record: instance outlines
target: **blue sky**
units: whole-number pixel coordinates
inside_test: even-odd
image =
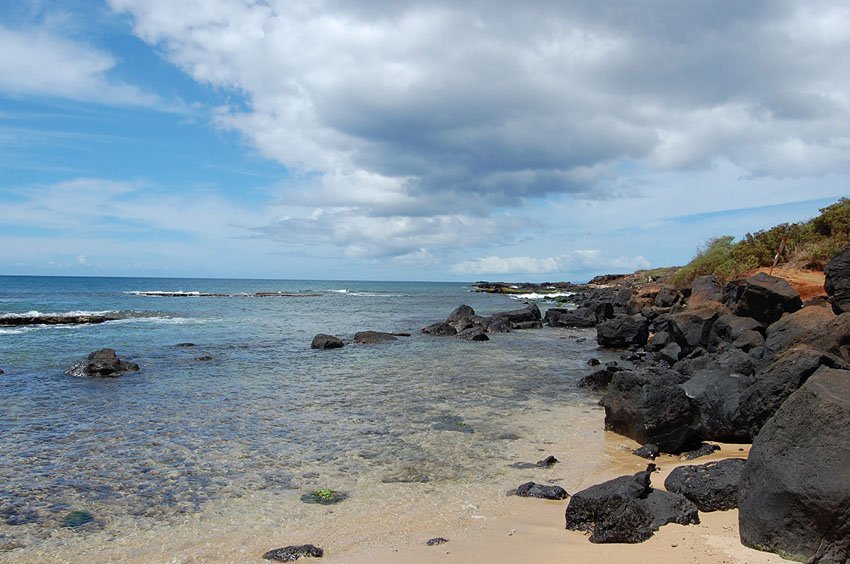
[[[684,263],[704,239],[805,219],[847,193],[850,158],[850,74],[843,62],[850,45],[850,11],[841,2],[756,2],[707,8],[659,0],[603,6],[591,1],[547,2],[524,8],[509,2],[340,2],[115,0],[75,2],[9,0],[0,9],[0,274],[175,276],[435,280],[584,280],[599,273]]]

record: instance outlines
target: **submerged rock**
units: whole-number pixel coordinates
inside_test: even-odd
[[[508,493],[522,497],[529,497],[553,500],[562,500],[570,496],[562,487],[555,485],[548,485],[538,484],[534,482],[528,482],[519,486],[514,490]]]
[[[728,459],[701,465],[680,466],[672,471],[664,483],[665,487],[668,491],[681,494],[696,504],[700,511],[708,512],[732,509],[738,507],[738,486],[745,463],[745,459]]]
[[[293,562],[302,557],[308,557],[319,558],[323,557],[324,552],[322,548],[319,548],[311,544],[292,546],[270,550],[263,555],[263,559],[281,562]]]
[[[114,349],[106,348],[90,353],[86,359],[79,361],[72,366],[66,373],[73,376],[100,377],[117,377],[126,372],[131,371],[137,371],[140,369],[138,364],[121,360],[116,354]]]
[[[344,346],[344,344],[342,340],[334,336],[325,334],[317,334],[313,339],[311,343],[311,349],[321,349],[319,350],[340,348]]]
[[[60,524],[61,527],[66,528],[78,528],[94,522],[95,518],[89,511],[76,510],[68,513],[64,516]]]

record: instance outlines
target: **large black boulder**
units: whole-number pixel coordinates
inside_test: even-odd
[[[850,313],[846,313],[836,316],[830,309],[813,305],[804,308],[792,314],[787,315],[767,328],[765,346],[771,354],[780,353],[798,344],[807,344],[819,350],[840,356],[845,360],[850,360]]]
[[[602,322],[597,325],[597,341],[600,346],[614,348],[625,348],[634,345],[642,346],[646,344],[649,336],[649,321],[640,314],[630,316],[624,315]]]
[[[788,398],[755,439],[739,485],[739,526],[742,543],[749,547],[778,553],[787,558],[811,562],[846,563],[850,557],[850,444],[846,433],[850,425],[850,371],[821,368]]]
[[[785,280],[763,273],[758,273],[747,278],[730,282],[724,289],[724,302],[732,311],[736,315],[743,317],[751,317],[767,325],[778,321],[784,313],[792,313],[802,308],[802,301],[799,295]]]
[[[707,305],[701,308],[661,316],[655,320],[655,325],[658,330],[667,332],[676,343],[680,345],[686,354],[699,347],[707,348],[712,327],[724,311],[724,307],[716,305],[712,307]]]
[[[821,366],[827,366],[833,368],[848,368],[848,365],[839,358],[806,345],[797,345],[777,357],[773,363],[758,372],[748,387],[740,395],[740,410],[753,437],[759,432],[768,419],[772,417],[789,396],[803,385],[808,378]]]
[[[825,282],[824,287],[830,298],[830,301],[836,314],[850,312],[850,245],[847,245],[832,258],[825,268]]]
[[[78,361],[70,369],[65,372],[70,375],[76,376],[97,377],[117,377],[126,372],[131,371],[137,371],[140,369],[138,364],[121,360],[112,348],[104,348],[89,354],[85,360]]]
[[[712,302],[720,302],[723,298],[723,283],[721,278],[717,275],[712,274],[697,277],[692,281],[691,293],[688,302],[688,307],[692,308]]]
[[[748,351],[756,347],[764,346],[765,341],[763,336],[765,329],[763,324],[752,318],[728,314],[720,316],[714,323],[709,335],[707,348],[712,351],[719,349],[727,344],[733,347]]]
[[[605,410],[605,429],[631,438],[641,444],[651,443],[657,445],[662,452],[679,453],[699,443],[699,411],[693,400],[687,396],[680,384],[686,379],[679,372],[668,371],[625,371],[614,374],[606,392],[600,401]]]
[[[666,285],[662,285],[655,297],[654,302],[655,306],[662,307],[671,307],[678,301],[679,295],[678,291],[674,287]]]
[[[571,310],[560,308],[550,308],[546,313],[543,320],[544,323],[551,327],[572,327],[585,328],[594,327],[597,323],[596,312],[590,308],[583,307]]]
[[[751,385],[753,378],[749,375],[712,367],[700,370],[681,386],[685,394],[693,403],[698,414],[697,432],[702,439],[727,442],[750,442],[751,437],[747,420],[740,407],[740,399],[743,392]]]
[[[672,471],[664,483],[666,489],[671,492],[679,493],[695,503],[699,510],[707,512],[732,509],[738,507],[738,486],[745,463],[745,459],[725,459],[725,460],[698,465],[681,466]]]
[[[573,495],[565,511],[566,529],[590,532],[589,540],[594,543],[638,543],[646,540],[663,525],[670,523],[686,525],[699,523],[698,511],[695,505],[680,495],[654,489],[650,487],[651,471],[647,470],[630,476],[624,476],[593,486]]]

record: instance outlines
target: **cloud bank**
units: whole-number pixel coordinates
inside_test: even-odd
[[[468,274],[480,275],[485,274],[509,275],[516,274],[548,274],[566,272],[583,272],[603,270],[613,272],[628,272],[643,268],[647,268],[651,265],[644,256],[607,258],[598,250],[580,250],[569,254],[542,258],[537,258],[525,256],[505,257],[491,256],[457,263],[452,266],[452,272],[463,275]]]
[[[179,3],[168,0],[108,0],[115,10],[132,15],[136,33],[199,82],[245,93],[245,106],[220,108],[215,117],[217,126],[240,132],[260,153],[306,175],[310,203],[335,219],[335,234],[326,238],[355,254],[407,254],[412,248],[407,239],[418,232],[425,247],[455,244],[439,235],[453,222],[486,226],[504,209],[564,193],[583,200],[639,195],[635,174],[705,169],[722,159],[752,176],[792,177],[847,170],[850,161],[850,73],[843,59],[850,45],[850,11],[839,2],[760,1],[717,5],[684,4],[671,0],[618,2],[616,6],[593,1],[541,2],[530,6],[507,2],[325,2],[197,0]],[[315,234],[321,221],[307,215],[275,222],[257,231],[275,239],[284,230],[305,240]]]

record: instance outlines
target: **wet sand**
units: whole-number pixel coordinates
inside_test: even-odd
[[[778,556],[747,549],[738,540],[737,511],[700,513],[700,526],[665,525],[650,541],[635,545],[592,545],[583,533],[564,530],[565,501],[550,501],[506,496],[506,491],[528,480],[559,484],[571,493],[611,478],[643,470],[648,462],[631,454],[637,443],[602,430],[603,410],[588,406],[539,409],[515,416],[517,427],[526,430],[522,439],[508,442],[503,459],[504,471],[497,478],[478,481],[439,481],[424,483],[384,483],[373,478],[342,484],[352,497],[334,506],[305,505],[298,500],[303,491],[257,492],[246,497],[207,504],[202,513],[187,516],[184,522],[140,527],[138,523],[113,523],[101,531],[86,533],[59,531],[47,542],[0,555],[0,560],[14,562],[115,562],[142,563],[261,562],[263,552],[286,545],[312,543],[325,549],[324,563],[466,562],[512,563],[523,562],[692,562],[741,563],[782,562]],[[747,455],[748,446],[721,445],[721,451],[691,462],[664,455],[655,462],[662,470],[653,475],[653,485],[659,488],[674,466]],[[506,467],[511,462],[536,462],[551,453],[562,462],[549,469],[516,470]],[[424,542],[433,537],[446,537],[450,542],[429,548]],[[453,451],[446,460],[459,454]]]

